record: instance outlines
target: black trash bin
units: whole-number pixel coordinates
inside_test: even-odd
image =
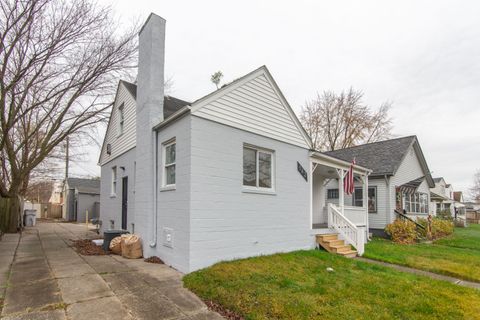
[[[108,252],[109,250],[110,241],[116,237],[123,235],[121,234],[125,234],[129,233],[129,231],[123,230],[107,230],[105,231],[104,232],[104,237],[103,248],[105,252]]]

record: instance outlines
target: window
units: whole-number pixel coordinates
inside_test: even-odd
[[[337,189],[328,189],[327,192],[327,199],[338,199],[339,197],[339,190]]]
[[[175,140],[163,144],[163,161],[164,165],[163,172],[163,187],[170,186],[175,186],[176,180],[176,144]]]
[[[377,188],[375,187],[369,187],[368,190],[368,212],[371,213],[376,213],[377,211],[376,196],[377,192]],[[353,198],[353,205],[355,206],[362,207],[363,205],[363,188],[355,188]]]
[[[115,166],[113,167],[112,168],[112,173],[111,190],[111,195],[114,196],[116,195],[117,187],[117,167]]]
[[[428,212],[428,195],[424,193],[420,193],[416,192],[418,193],[408,194],[405,193],[403,194],[405,206],[404,207],[407,212],[414,213],[422,213],[427,214]]]
[[[262,189],[273,189],[273,152],[248,146],[244,146],[243,151],[243,185],[246,187],[250,187]]]
[[[124,129],[124,120],[125,122],[124,114],[124,105],[123,103],[119,106],[118,111],[118,116],[119,120],[118,133],[119,136],[123,133]]]

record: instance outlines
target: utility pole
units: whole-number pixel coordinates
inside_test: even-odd
[[[66,159],[65,176],[65,180],[68,179],[69,163],[69,138],[67,135],[66,140],[66,147],[65,145],[66,153]]]

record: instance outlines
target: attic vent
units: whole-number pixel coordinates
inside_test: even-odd
[[[111,154],[112,150],[111,152],[112,147],[111,149],[111,144],[107,144],[107,151],[106,151],[108,155],[112,155]]]

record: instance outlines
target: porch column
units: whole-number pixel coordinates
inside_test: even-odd
[[[346,172],[342,169],[337,169],[337,172],[339,179],[338,187],[339,191],[339,204],[342,215],[344,215],[344,172]]]

